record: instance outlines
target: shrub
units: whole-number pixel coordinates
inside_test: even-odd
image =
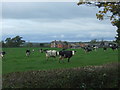
[[[100,66],[91,66],[83,67],[73,68],[65,69],[47,70],[32,71],[22,72],[17,72],[11,73],[4,75],[3,76],[3,88],[119,88],[119,83],[118,83],[120,79],[118,76],[118,68],[120,64],[118,63],[110,63],[112,64],[107,64]]]

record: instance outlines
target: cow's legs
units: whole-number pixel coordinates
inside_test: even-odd
[[[30,53],[26,53],[26,56],[29,57],[30,55]]]
[[[46,59],[47,61],[49,57],[47,55]]]
[[[5,56],[1,54],[2,59],[3,57]]]
[[[68,63],[70,59],[71,58],[68,58]]]
[[[62,58],[60,55],[59,60],[59,64],[60,62],[60,61]]]
[[[26,53],[26,56],[28,56],[28,53]]]
[[[59,64],[62,59],[63,61],[63,57],[61,55],[59,58]]]

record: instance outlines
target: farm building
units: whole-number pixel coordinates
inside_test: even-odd
[[[68,42],[64,41],[57,41],[55,40],[51,42],[51,47],[54,48],[52,47],[57,48],[69,48],[70,46],[70,44]]]
[[[52,48],[77,48],[84,47],[90,44],[87,43],[84,43],[74,42],[60,41],[55,40],[51,42],[50,45]]]

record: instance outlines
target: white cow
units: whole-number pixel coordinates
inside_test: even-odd
[[[55,50],[47,50],[46,53],[46,59],[48,59],[50,57],[54,57],[55,58],[58,54],[59,53]]]

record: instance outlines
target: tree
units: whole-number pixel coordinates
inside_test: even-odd
[[[85,4],[90,5],[94,5],[98,7],[98,8],[102,8],[102,10],[101,10],[96,14],[97,18],[97,19],[102,20],[106,19],[104,18],[109,18],[112,24],[112,25],[117,27],[117,34],[115,38],[116,38],[116,42],[120,45],[120,1],[119,0],[116,2],[93,2],[95,3],[91,2],[83,2],[83,0],[79,2],[78,3],[77,5]],[[112,14],[107,14],[110,13]]]
[[[20,40],[23,38],[19,36],[17,36],[13,38],[6,38],[5,43],[6,41],[6,46],[9,47],[18,47],[22,44],[26,43],[25,42],[24,40]]]
[[[94,39],[89,42],[92,44],[93,44],[97,43],[97,39]]]
[[[40,47],[44,47],[44,43],[40,43],[39,45]]]
[[[12,45],[12,41],[11,38],[6,38],[5,43],[6,41],[6,47],[12,47],[13,43]]]
[[[18,47],[26,41],[22,40],[21,41],[22,37],[18,36],[17,36],[13,38],[12,37],[12,41],[14,45],[12,46]]]
[[[5,47],[5,45],[4,41],[1,41],[2,48],[3,47]]]
[[[68,42],[66,41],[62,42],[66,45],[68,45]]]
[[[33,47],[33,43],[30,42],[26,45],[29,47]]]

